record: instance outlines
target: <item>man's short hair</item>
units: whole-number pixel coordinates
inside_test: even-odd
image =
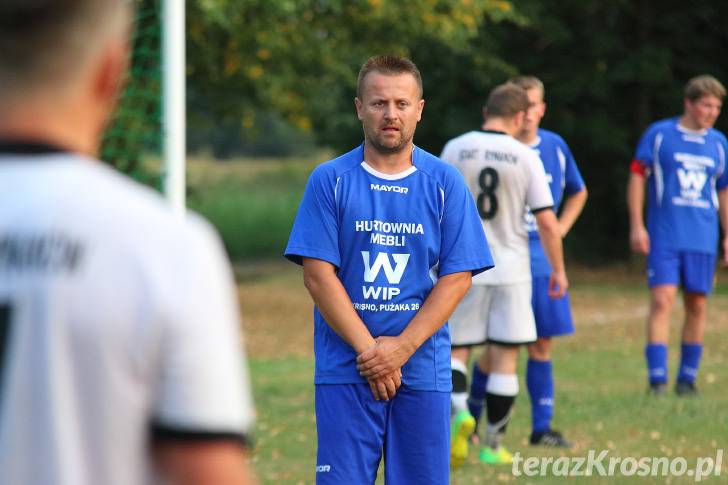
[[[509,82],[498,86],[491,91],[485,106],[487,118],[495,117],[500,118],[511,118],[515,116],[520,112],[526,112],[529,107],[529,101],[525,90],[521,87],[513,83]]]
[[[545,95],[545,91],[543,82],[538,78],[534,76],[521,75],[511,78],[508,82],[515,84],[520,87],[527,91],[533,89],[539,89],[543,97]]]
[[[370,73],[373,72],[391,76],[406,74],[411,74],[417,82],[419,98],[421,99],[423,95],[423,91],[422,80],[420,72],[414,63],[410,60],[403,57],[391,55],[378,55],[368,59],[361,68],[358,76],[357,87],[357,97],[362,100],[365,77]]]
[[[684,89],[684,98],[692,102],[704,96],[710,95],[715,97],[722,101],[723,101],[726,95],[726,89],[716,78],[710,75],[700,75],[689,80]]]
[[[46,85],[56,86],[72,77],[105,35],[114,35],[120,31],[119,26],[130,27],[132,4],[129,0],[0,0],[0,90],[4,91],[0,95],[10,95],[7,90],[22,89],[32,89]]]

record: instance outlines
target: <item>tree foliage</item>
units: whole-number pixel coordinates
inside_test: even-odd
[[[303,130],[315,132],[320,141],[327,145],[344,146],[360,140],[361,130],[356,118],[352,116],[354,91],[358,69],[367,58],[375,54],[388,53],[410,56],[424,45],[434,48],[446,47],[451,52],[467,55],[470,39],[474,38],[485,21],[519,20],[510,2],[497,0],[412,0],[405,2],[374,0],[188,0],[188,64],[192,123],[210,128],[213,121],[254,131],[256,127],[256,113],[263,107],[276,109],[288,120]]]

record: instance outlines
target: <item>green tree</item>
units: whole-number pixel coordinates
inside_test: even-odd
[[[314,132],[323,144],[340,148],[361,141],[361,128],[352,112],[357,70],[370,55],[390,53],[412,57],[415,52],[434,62],[433,53],[421,50],[422,45],[466,56],[470,39],[476,36],[483,21],[519,20],[510,2],[495,0],[412,0],[408,2],[377,0],[196,0],[188,3],[188,68],[190,91],[190,123],[203,126],[211,121],[210,113],[223,125],[255,132],[257,124],[256,116],[261,108],[273,108],[301,130]]]

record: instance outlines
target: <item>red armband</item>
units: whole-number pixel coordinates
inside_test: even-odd
[[[638,174],[646,178],[648,177],[650,170],[644,163],[636,159],[633,159],[630,166],[630,171],[634,173]]]

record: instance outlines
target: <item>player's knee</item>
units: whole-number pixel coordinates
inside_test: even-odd
[[[529,358],[533,360],[544,361],[550,360],[551,346],[551,340],[544,338],[540,338],[535,342],[528,345]]]
[[[500,352],[492,352],[489,358],[489,369],[491,373],[496,372],[506,374],[515,374],[516,372],[518,360],[518,347],[502,347]]]
[[[707,296],[703,294],[690,293],[686,293],[684,299],[685,309],[687,313],[694,314],[704,314],[706,309]]]
[[[674,293],[662,291],[653,291],[651,299],[651,304],[654,311],[662,312],[671,310],[673,306],[674,302]]]

